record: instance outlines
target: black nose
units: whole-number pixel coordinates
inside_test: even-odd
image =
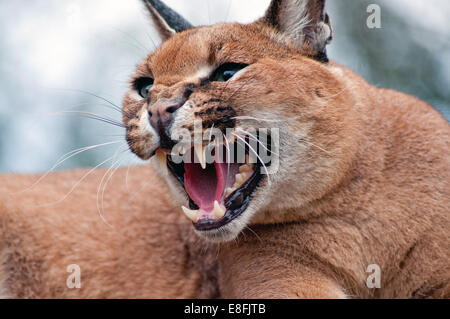
[[[158,132],[160,139],[160,148],[167,150],[171,150],[175,143],[170,137],[169,129],[172,124],[174,116],[173,115],[182,105],[182,103],[175,102],[172,100],[160,100],[151,106],[149,112],[150,123],[153,128]]]

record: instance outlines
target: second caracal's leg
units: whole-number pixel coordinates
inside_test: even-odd
[[[34,187],[29,188],[40,176],[0,175],[0,298],[209,298],[217,296],[215,281],[215,255],[202,245],[202,241],[189,232],[189,222],[182,216],[179,207],[175,207],[163,196],[168,191],[149,165],[119,169],[111,177],[103,195],[97,196],[100,184],[107,170],[96,170],[83,179],[89,170],[80,170],[50,174]],[[79,266],[80,287],[75,289],[67,285],[69,265]],[[201,253],[201,260],[197,261],[197,248]],[[78,186],[66,197],[68,193],[78,181]],[[195,242],[196,246],[186,244],[187,240]]]
[[[257,235],[247,231],[245,236],[239,238],[238,244],[234,243],[221,247],[219,267],[219,286],[222,298],[286,298],[291,299],[295,298],[310,299],[342,299],[347,297],[344,291],[334,279],[332,275],[327,275],[321,264],[308,254],[303,254],[293,247],[285,246],[281,243],[273,242],[270,237],[271,232],[260,228]]]

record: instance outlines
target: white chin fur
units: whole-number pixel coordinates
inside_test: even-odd
[[[218,243],[228,242],[233,240],[237,238],[241,231],[245,228],[246,224],[239,221],[240,216],[226,225],[216,229],[205,231],[201,231],[195,230],[195,232],[198,236],[202,237],[211,242]],[[243,215],[246,213],[244,211]]]
[[[239,216],[229,223],[217,229],[206,231],[195,231],[197,235],[206,239],[209,241],[217,243],[228,242],[233,240],[237,238],[240,233],[249,225],[251,220],[253,216],[258,210],[258,201],[254,197],[250,204],[244,212]]]

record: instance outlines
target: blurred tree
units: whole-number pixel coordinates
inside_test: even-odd
[[[447,82],[442,65],[444,51],[449,55],[450,45],[448,35],[426,29],[415,23],[413,19],[407,20],[398,14],[384,1],[363,0],[359,1],[342,0],[330,2],[333,12],[335,31],[335,37],[333,47],[337,60],[354,70],[376,86],[395,89],[418,97],[428,102],[440,110],[450,120],[450,97],[449,82],[445,87],[441,84]],[[377,3],[381,6],[382,24],[381,29],[369,29],[365,23],[369,14],[365,9],[372,3]],[[421,42],[417,41],[412,35],[417,35],[421,36]]]
[[[49,169],[61,155],[81,147],[116,140],[123,140],[123,130],[90,120],[71,116],[53,116],[49,114],[71,109],[80,104],[90,103],[76,109],[100,114],[121,121],[121,114],[102,107],[103,101],[88,95],[52,90],[48,87],[85,90],[107,98],[118,105],[129,84],[128,80],[138,62],[159,43],[140,1],[112,2],[108,0],[87,1],[75,0],[68,2],[52,0],[33,0],[0,1],[0,172],[11,171],[35,172]],[[328,7],[334,30],[334,38],[329,50],[330,57],[337,62],[349,67],[377,86],[396,89],[419,97],[437,108],[450,120],[450,30],[446,27],[437,27],[433,22],[433,15],[450,12],[450,2],[443,0],[429,0],[421,22],[413,19],[412,10],[423,4],[422,0],[396,0],[396,7],[391,0],[328,0]],[[263,14],[269,0],[247,0],[239,2],[234,0],[166,0],[168,4],[181,12],[196,25],[226,21],[250,22]],[[60,168],[71,168],[97,165],[115,153],[117,145],[83,153],[67,161]],[[368,4],[377,3],[381,8],[381,29],[369,29],[366,24]],[[78,6],[79,29],[68,25],[72,6]],[[129,153],[124,164],[135,158]],[[51,86],[46,82],[49,78],[53,80]]]

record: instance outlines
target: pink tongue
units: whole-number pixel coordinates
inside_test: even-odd
[[[202,169],[201,164],[191,163],[185,163],[184,166],[185,170],[184,181],[186,192],[190,197],[199,207],[203,211],[209,212],[213,210],[214,206],[214,202],[216,199],[219,203],[223,203],[222,195],[223,195],[225,188],[230,187],[234,184],[235,175],[239,172],[239,164],[231,164],[214,162],[214,164],[208,164],[206,169]]]

